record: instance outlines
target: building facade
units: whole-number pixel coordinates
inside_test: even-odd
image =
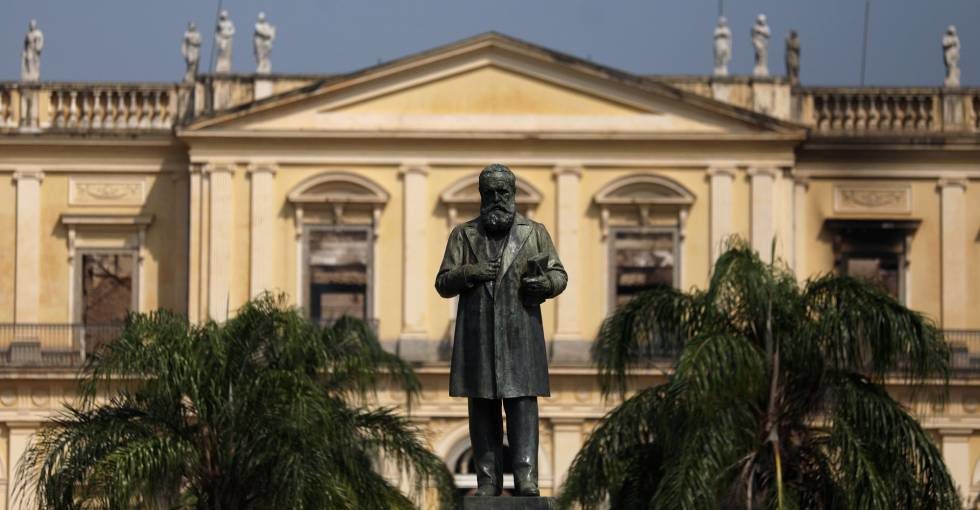
[[[980,88],[812,88],[789,85],[783,78],[634,76],[492,32],[346,75],[200,75],[193,84],[0,82],[0,508],[19,508],[11,498],[16,461],[41,422],[74,394],[74,378],[85,355],[112,335],[127,312],[166,308],[185,313],[192,321],[224,320],[251,297],[267,290],[284,293],[313,319],[327,321],[345,313],[372,321],[385,347],[418,364],[425,390],[410,416],[426,427],[432,446],[455,473],[460,487],[474,487],[464,400],[448,398],[448,361],[455,302],[438,297],[432,285],[450,229],[478,214],[477,173],[489,162],[504,162],[518,174],[518,208],[551,231],[570,278],[565,293],[541,307],[551,361],[553,397],[541,400],[541,484],[546,494],[556,489],[583,440],[615,402],[600,399],[588,349],[603,319],[616,305],[655,282],[686,288],[706,286],[713,260],[731,234],[744,237],[767,258],[773,253],[801,278],[833,271],[876,279],[905,304],[936,319],[953,347],[955,372],[949,402],[942,407],[926,403],[896,381],[889,389],[915,410],[940,444],[955,480],[971,503],[980,491],[980,156]],[[637,384],[654,384],[669,368],[638,373]],[[384,390],[379,402],[398,405],[402,392]]]

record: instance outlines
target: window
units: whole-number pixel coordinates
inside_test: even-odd
[[[611,288],[610,303],[617,307],[625,303],[637,294],[659,284],[675,286],[678,284],[678,268],[676,262],[678,255],[677,230],[672,228],[656,229],[614,228],[610,234]]]
[[[648,173],[635,173],[612,180],[597,192],[594,199],[598,212],[603,239],[608,242],[608,288],[607,311],[611,312],[640,293],[658,284],[681,287],[680,267],[683,251],[683,243],[687,214],[695,199],[694,195],[679,183],[665,176]]]
[[[84,338],[85,349],[90,352],[95,350],[100,344],[113,338],[129,313],[137,309],[137,254],[132,251],[120,251],[86,250],[80,252],[78,280],[76,284],[80,291],[80,314],[83,327],[79,332]]]
[[[371,229],[366,227],[308,226],[306,230],[306,276],[307,300],[310,317],[322,323],[330,322],[345,315],[363,319],[371,317],[369,311],[371,271]]]
[[[915,221],[832,220],[828,220],[827,227],[834,232],[835,269],[838,273],[869,281],[876,285],[901,302],[905,302],[905,268],[907,261],[907,237],[919,224]]]

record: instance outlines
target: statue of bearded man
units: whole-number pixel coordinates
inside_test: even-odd
[[[567,276],[553,243],[545,227],[518,214],[516,208],[516,177],[505,165],[493,164],[482,170],[479,179],[481,202],[480,216],[452,229],[435,284],[438,293],[445,298],[459,296],[450,374],[450,396],[468,398],[469,427],[478,481],[477,496],[499,496],[503,488],[502,427],[501,405],[505,412],[517,496],[538,496],[537,470],[538,416],[537,396],[550,396],[547,354],[539,304],[558,295],[566,288]]]

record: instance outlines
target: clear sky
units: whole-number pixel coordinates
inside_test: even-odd
[[[609,66],[640,74],[708,74],[712,66],[711,41],[719,7],[717,0],[222,0],[237,28],[233,56],[235,72],[253,72],[251,37],[257,12],[264,11],[279,31],[272,54],[273,72],[334,73],[354,70],[490,30],[495,30]],[[178,81],[184,68],[178,47],[187,21],[196,21],[206,39],[201,68],[207,66],[218,0],[4,0],[0,26],[0,80],[19,79],[20,51],[28,20],[36,17],[47,41],[42,57],[42,80],[117,81]],[[725,12],[734,35],[733,74],[749,74],[753,63],[749,32],[756,13],[766,13],[773,34],[769,69],[775,74],[783,74],[783,42],[788,29],[798,29],[802,43],[801,77],[804,85],[857,85],[860,75],[864,0],[725,0]],[[962,44],[961,68],[963,85],[980,86],[980,0],[872,0],[868,57],[867,85],[940,86],[944,73],[940,41],[947,24],[957,26]]]

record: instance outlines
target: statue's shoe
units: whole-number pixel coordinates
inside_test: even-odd
[[[540,492],[537,483],[533,482],[526,482],[524,483],[518,483],[515,492],[515,496],[524,497],[540,497]]]
[[[474,495],[478,497],[489,497],[500,496],[502,492],[501,488],[499,486],[491,485],[483,485],[478,487]]]

